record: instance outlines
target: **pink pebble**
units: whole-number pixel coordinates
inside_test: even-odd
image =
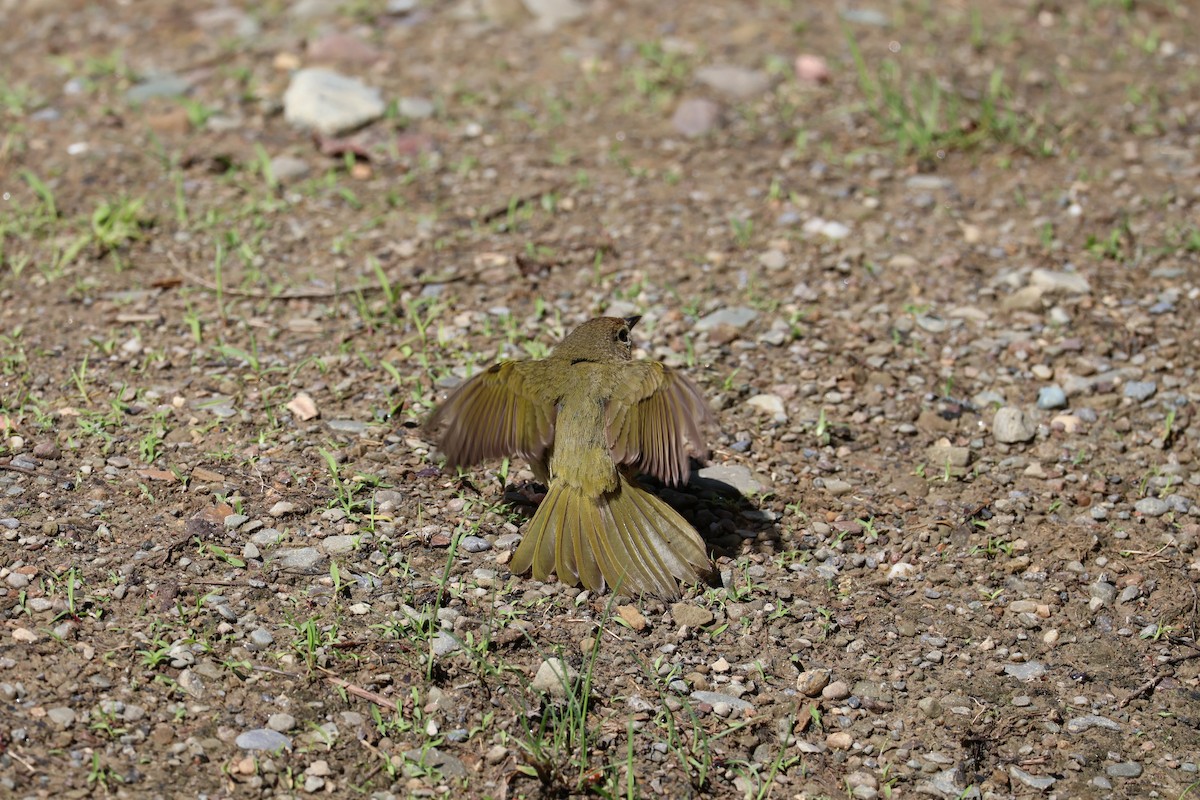
[[[797,80],[801,82],[813,84],[820,84],[828,82],[830,78],[830,73],[825,59],[819,56],[810,54],[802,54],[797,56],[794,62],[794,69]]]

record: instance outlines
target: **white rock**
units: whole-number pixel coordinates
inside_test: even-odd
[[[1084,276],[1075,272],[1057,271],[1042,269],[1034,269],[1030,276],[1030,285],[1041,288],[1047,293],[1063,293],[1086,294],[1091,292],[1090,284]]]
[[[783,400],[780,396],[768,393],[764,393],[752,397],[747,400],[745,404],[758,411],[770,415],[777,421],[782,422],[786,421],[787,417]]]
[[[766,91],[770,85],[770,77],[764,72],[731,65],[713,65],[696,70],[695,77],[699,82],[737,99],[747,99]]]
[[[819,234],[831,239],[838,240],[846,238],[851,232],[849,227],[842,223],[834,221],[829,221],[816,217],[807,221],[802,227],[803,232]]]
[[[559,658],[547,658],[540,665],[531,684],[532,688],[536,691],[548,693],[552,696],[561,698],[566,696],[568,690],[578,676],[578,672],[563,660]]]
[[[1009,444],[1027,442],[1035,437],[1037,430],[1036,423],[1021,409],[1009,405],[998,410],[993,421],[993,433],[997,442]]]
[[[587,13],[587,7],[576,0],[522,0],[525,7],[537,20],[537,27],[544,31],[552,30],[560,25],[582,18]]]
[[[285,119],[290,123],[314,129],[325,135],[337,135],[357,128],[382,116],[385,110],[385,104],[378,90],[368,86],[357,80],[323,68],[308,68],[296,71],[284,96]]]

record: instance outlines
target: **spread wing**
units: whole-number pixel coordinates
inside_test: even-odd
[[[486,459],[519,455],[532,463],[543,459],[554,438],[555,406],[539,398],[529,384],[534,362],[507,361],[498,363],[461,384],[433,413],[424,427],[436,437],[438,429],[445,429],[438,443],[451,467],[472,465]]]
[[[712,420],[712,414],[700,390],[684,376],[660,363],[640,361],[624,367],[633,378],[624,383],[610,401],[607,412],[608,432],[612,456],[616,463],[630,465],[671,485],[686,483],[688,476],[688,454],[706,454],[701,427]]]

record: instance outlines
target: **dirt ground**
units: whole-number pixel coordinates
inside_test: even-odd
[[[1200,9],[1183,0],[652,3],[626,0],[307,0],[214,4],[0,0],[0,644],[0,797],[716,797],[723,798],[1188,797],[1200,794],[1200,680],[1196,341],[1200,282]],[[578,322],[600,313],[639,314],[638,354],[675,365],[703,387],[718,417],[707,468],[682,490],[661,489],[711,544],[717,574],[677,602],[596,595],[511,574],[506,566],[529,514],[526,464],[490,463],[460,475],[445,473],[419,425],[447,387],[499,357],[539,357]],[[356,129],[307,130],[288,90],[297,70],[320,65],[378,91],[381,102]]]

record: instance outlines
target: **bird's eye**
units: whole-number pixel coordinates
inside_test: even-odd
[[[629,330],[623,328],[618,331],[617,336],[618,341],[625,343],[629,343]]]

